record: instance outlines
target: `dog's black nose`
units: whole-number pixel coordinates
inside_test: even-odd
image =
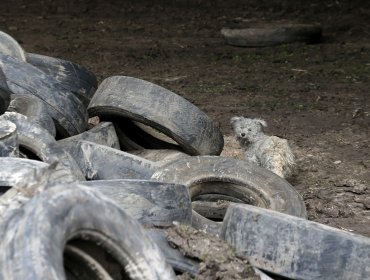
[[[241,137],[245,137],[245,133],[241,133]]]

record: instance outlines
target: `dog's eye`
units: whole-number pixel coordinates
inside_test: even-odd
[[[252,131],[253,130],[249,128],[248,131]]]

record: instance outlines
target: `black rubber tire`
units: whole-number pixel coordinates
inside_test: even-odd
[[[183,224],[191,224],[192,210],[190,196],[188,190],[185,186],[167,183],[163,183],[155,181],[141,180],[97,180],[93,181],[88,181],[81,183],[86,186],[100,191],[118,204],[125,212],[145,226],[157,226],[162,227],[171,226],[176,221]]]
[[[114,128],[114,125],[110,122],[101,122],[89,130],[86,131],[80,134],[59,140],[58,143],[61,147],[66,147],[69,145],[76,145],[76,142],[83,140],[106,146],[120,150],[118,138]]]
[[[315,222],[277,212],[248,205],[234,204],[229,207],[226,214],[220,236],[236,249],[236,253],[247,257],[251,264],[263,270],[279,275],[284,279],[370,279],[370,238],[352,233]]]
[[[187,153],[193,155],[220,155],[224,144],[222,133],[207,115],[194,105],[180,96],[164,88],[146,81],[131,77],[121,76],[114,76],[106,79],[100,84],[89,105],[88,110],[90,117],[97,116],[103,120],[111,118],[115,125],[119,125],[128,137],[133,128],[125,130],[125,125],[127,125],[129,120],[135,121],[152,128],[151,132],[136,128],[146,135],[143,139],[144,148],[150,148],[150,141],[146,141],[146,137],[158,138],[152,132],[155,131],[162,133],[173,140]],[[165,144],[162,148],[167,149],[169,142],[158,139],[156,145]],[[159,145],[153,148],[160,148]]]
[[[4,113],[7,109],[10,103],[10,95],[12,94],[6,83],[6,78],[0,66],[0,115]]]
[[[9,112],[16,112],[26,116],[28,121],[35,124],[40,126],[47,130],[52,136],[56,137],[56,131],[55,126],[53,120],[49,114],[47,110],[46,105],[37,97],[32,95],[24,94],[11,94],[11,101],[7,110]]]
[[[83,246],[79,246],[79,242],[90,244],[100,251],[100,257],[110,258],[111,263],[115,263],[119,266],[122,279],[152,280],[157,279],[175,279],[173,271],[156,245],[146,234],[142,226],[128,215],[119,207],[109,199],[97,192],[79,185],[60,185],[46,190],[31,199],[22,207],[22,211],[15,212],[4,221],[1,229],[4,242],[0,244],[1,251],[0,260],[2,267],[0,274],[0,278],[12,280],[19,279],[65,279],[65,273],[63,265],[63,254],[65,246],[70,244],[84,251],[95,259],[95,256],[89,251],[85,251]],[[96,259],[108,272],[110,267]]]
[[[254,164],[248,162],[225,157],[205,156],[184,158],[160,167],[152,176],[151,179],[163,182],[170,182],[187,186],[189,189],[192,200],[199,195],[212,194],[225,195],[240,199],[246,203],[305,218],[306,216],[306,209],[303,200],[297,191],[285,180],[271,172]],[[194,211],[195,219],[193,214],[193,227],[200,229],[204,229],[208,232],[217,235],[222,223],[217,223],[202,217]]]
[[[84,67],[75,63],[65,60],[48,56],[38,54],[30,53],[26,53],[26,61],[31,64],[35,66],[47,74],[51,76],[57,80],[63,88],[74,93],[86,107],[87,107],[97,87],[97,80],[95,75]]]
[[[0,119],[0,157],[18,157],[19,155],[19,147],[17,133],[17,129],[15,124],[9,121]]]
[[[87,112],[81,101],[70,92],[61,87],[57,81],[32,65],[9,56],[0,55],[0,65],[5,75],[9,89],[16,94],[30,94],[38,97],[44,102],[50,115],[56,123],[57,133],[62,137],[68,137],[72,135],[78,134],[86,130],[87,126]]]
[[[6,33],[2,31],[0,31],[0,54],[4,55],[8,55],[25,62],[26,58],[25,53],[23,49],[19,44],[13,37]]]
[[[247,28],[236,29],[226,28],[221,28],[221,33],[224,37],[227,43],[228,44],[236,46],[249,47],[258,47],[273,46],[281,44],[296,42],[316,43],[320,40],[322,31],[321,27],[319,25],[309,24],[297,24],[276,22],[278,23],[265,23],[253,26],[253,24]]]
[[[176,150],[162,149],[142,149],[140,150],[136,150],[130,151],[128,152],[132,154],[157,163],[157,164],[162,165],[167,164],[181,158],[188,157],[189,157],[189,155]]]
[[[79,180],[84,180],[84,177],[76,162],[71,155],[60,147],[59,146],[53,136],[50,135],[47,130],[35,124],[30,123],[25,116],[18,113],[11,112],[7,112],[0,117],[0,119],[11,121],[17,126],[18,141],[20,150],[24,152],[28,151],[28,154],[35,155],[39,159],[47,163],[59,162],[58,168],[66,169]]]
[[[151,175],[157,170],[158,165],[153,162],[149,161],[137,156],[109,147],[86,141],[79,141],[74,145],[70,145],[64,147],[72,156],[75,159],[87,180],[100,180],[123,179],[150,179]]]

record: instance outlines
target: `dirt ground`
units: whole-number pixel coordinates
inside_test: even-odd
[[[199,107],[220,125],[226,140],[224,155],[242,157],[241,152],[233,141],[229,120],[233,116],[261,117],[270,125],[266,132],[289,139],[297,158],[298,166],[294,176],[290,181],[303,196],[309,213],[309,219],[370,237],[370,49],[370,1],[319,1],[287,0],[209,1],[204,0],[162,1],[117,1],[110,0],[100,1],[4,0],[0,6],[0,29],[14,36],[27,51],[63,58],[83,65],[94,72],[100,80],[113,75],[123,75],[136,77],[156,83],[181,95]],[[220,33],[222,27],[240,25],[249,21],[269,21],[282,19],[302,23],[320,23],[323,28],[323,39],[321,43],[312,45],[297,43],[265,48],[240,48],[226,45]]]

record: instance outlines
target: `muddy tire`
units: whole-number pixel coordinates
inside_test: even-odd
[[[7,33],[0,31],[0,54],[4,55],[8,55],[13,57],[22,61],[26,61],[25,53],[23,49],[15,39]]]
[[[141,157],[147,160],[149,160],[155,162],[160,165],[164,165],[177,160],[178,159],[190,156],[186,154],[179,151],[166,149],[158,149],[160,150],[152,149],[140,149],[142,150],[138,150],[130,151],[131,154]]]
[[[72,156],[78,164],[82,172],[87,180],[101,180],[124,179],[149,179],[157,169],[158,165],[155,163],[142,158],[116,149],[86,141],[79,141],[74,145],[63,146]]]
[[[247,257],[251,264],[263,270],[292,279],[370,279],[370,270],[369,266],[370,258],[370,238],[351,233],[321,224],[281,213],[248,205],[234,204],[227,210],[220,236],[234,247],[238,253]]]
[[[16,158],[10,158],[0,157],[0,183],[2,190],[1,192],[3,193],[10,188],[20,185],[25,184],[29,178],[32,173],[36,174],[38,169],[47,167],[48,164],[38,161],[26,159]]]
[[[238,29],[224,28],[221,29],[221,33],[224,37],[227,44],[245,47],[259,47],[272,46],[286,43],[299,42],[315,43],[320,40],[322,31],[321,27],[317,25],[305,24],[277,23],[266,23],[260,26],[256,25],[249,28]]]
[[[76,145],[77,142],[82,140],[91,142],[120,150],[119,141],[115,129],[112,123],[108,122],[101,122],[89,130],[86,131],[80,134],[59,140],[58,143],[61,147],[65,147],[69,145]]]
[[[145,180],[96,180],[81,183],[86,186],[99,191],[117,203],[128,214],[137,220],[142,224],[148,226],[158,226],[162,227],[171,226],[174,221],[184,224],[191,224],[192,210],[190,197],[187,187],[180,185]]]
[[[32,95],[22,94],[11,94],[11,101],[9,106],[7,110],[9,112],[16,112],[26,116],[28,121],[35,124],[40,126],[47,130],[51,135],[55,137],[56,131],[54,123],[48,112],[45,104],[37,97]]]
[[[17,133],[16,125],[13,123],[9,121],[5,120],[0,120],[0,157],[18,157],[19,155],[19,147]]]
[[[297,191],[285,180],[270,171],[248,162],[229,158],[205,156],[200,156],[196,157],[184,158],[160,167],[153,175],[151,179],[163,182],[170,182],[187,186],[191,195],[192,201],[199,196],[208,194],[219,195],[231,198],[224,200],[232,201],[236,199],[243,201],[244,203],[274,210],[284,213],[305,218],[306,216],[306,209],[303,200]],[[202,217],[198,214],[193,214],[193,226],[199,229],[210,229],[210,233],[217,234],[222,224]]]
[[[75,177],[69,172],[64,169],[58,169],[55,164],[51,165],[39,161],[17,158],[0,158],[0,228],[1,230],[3,218],[6,214],[19,209],[31,198],[38,193],[44,191],[47,187],[51,187],[57,184],[75,182]]]
[[[30,158],[37,159],[51,164],[55,162],[59,162],[58,167],[68,170],[79,180],[85,180],[76,162],[71,155],[60,147],[59,146],[53,136],[50,135],[47,130],[37,125],[30,123],[24,115],[12,112],[7,112],[0,117],[0,120],[7,120],[12,122],[16,125],[19,147],[20,151],[26,154]]]
[[[85,252],[93,258],[110,274],[113,279],[175,279],[172,269],[165,261],[164,257],[153,241],[146,235],[144,230],[141,226],[114,203],[98,192],[78,185],[60,185],[46,190],[33,198],[20,210],[8,218],[2,228],[2,235],[5,241],[0,244],[1,250],[0,262],[2,266],[0,273],[0,279],[65,279],[65,271],[63,265],[63,254],[66,245],[71,245]],[[119,278],[113,275],[114,271],[118,272]]]
[[[147,137],[158,138],[154,148],[161,148],[161,142],[163,144],[162,148],[166,149],[169,144],[173,146],[172,140],[185,152],[192,155],[219,155],[223,147],[223,137],[218,127],[211,121],[207,115],[195,106],[180,96],[166,89],[146,81],[130,77],[120,76],[113,76],[104,80],[99,87],[94,95],[88,108],[89,116],[98,116],[102,119],[110,119],[123,130],[125,134],[135,140],[140,141],[139,145],[145,148],[152,148],[150,143],[155,140],[148,140]],[[137,126],[135,135],[130,135],[134,128],[124,129],[127,124]],[[145,125],[148,129],[142,129]],[[163,139],[159,138],[164,135]],[[137,124],[131,122],[137,122]]]
[[[61,59],[38,54],[30,53],[26,53],[26,61],[31,64],[43,71],[45,73],[51,76],[57,80],[63,88],[74,93],[81,101],[86,107],[87,107],[97,87],[97,80],[95,75],[84,67],[75,63]]]
[[[76,182],[75,178],[69,173],[65,172],[58,172],[55,167],[43,162],[28,159],[18,158],[0,157],[0,185],[4,190],[13,187],[15,187],[19,190],[28,186],[29,185],[37,185],[38,181],[41,186],[41,182],[44,178],[49,183],[55,184]],[[50,178],[46,178],[47,175]]]
[[[35,96],[42,100],[46,106],[48,112],[55,122],[57,132],[62,138],[81,133],[87,129],[87,112],[81,101],[70,92],[61,87],[57,81],[32,65],[9,56],[0,55],[0,66],[2,69],[6,78],[9,89],[16,94],[30,94]]]

